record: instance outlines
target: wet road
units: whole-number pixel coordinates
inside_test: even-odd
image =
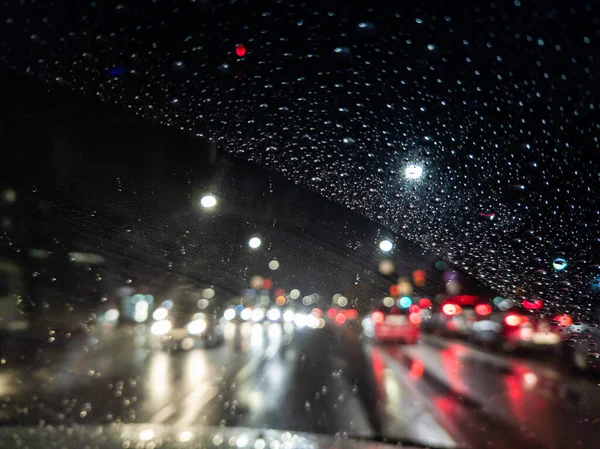
[[[235,343],[235,325],[226,328],[226,342],[220,346],[171,353],[153,348],[144,327],[126,327],[114,330],[96,331],[89,343],[66,350],[41,349],[37,360],[24,363],[14,354],[4,355],[0,369],[1,421],[13,424],[134,422],[183,426],[216,425],[271,428],[329,434],[341,432],[357,436],[423,441],[433,446],[460,446],[506,448],[592,448],[600,439],[600,387],[597,380],[560,371],[550,364],[490,353],[461,342],[425,337],[416,345],[374,345],[364,342],[352,328],[299,329],[246,324],[239,328],[241,338]]]

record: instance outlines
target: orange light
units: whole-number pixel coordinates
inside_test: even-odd
[[[425,285],[426,283],[426,275],[425,271],[421,270],[416,270],[412,273],[413,279],[413,283],[414,281],[415,286],[421,287]]]
[[[345,309],[347,310],[343,310],[343,312],[346,318],[352,320],[357,318],[358,317],[358,313],[356,309]]]
[[[519,326],[522,322],[522,317],[519,316],[514,314],[510,314],[506,316],[504,320],[506,325],[513,327],[515,326]]]
[[[566,327],[570,326],[573,322],[572,318],[568,315],[559,315],[554,318],[554,320],[558,322],[559,326]]]
[[[396,297],[400,295],[398,285],[394,284],[390,286],[389,291],[391,296]]]
[[[426,298],[422,298],[419,300],[419,304],[423,309],[431,307],[432,303],[430,299]]]
[[[385,317],[383,312],[379,311],[376,311],[372,313],[372,321],[377,324],[381,323],[383,322]]]
[[[285,305],[286,301],[285,297],[283,295],[276,297],[276,303],[278,306],[282,306]]]
[[[455,304],[447,303],[448,304],[444,304],[442,308],[442,312],[446,315],[451,316],[460,314],[462,311],[461,307]]]
[[[483,316],[488,315],[492,312],[492,307],[488,304],[477,304],[475,307],[475,312],[479,315]]]
[[[422,377],[424,373],[424,364],[419,360],[418,359],[414,359],[411,364],[410,371],[410,376],[415,379],[418,379]]]
[[[345,314],[341,313],[338,313],[335,318],[336,323],[341,325],[341,324],[345,323],[346,319],[346,318]]]
[[[422,319],[419,313],[410,313],[409,316],[409,321],[413,324],[420,324],[422,320]]]

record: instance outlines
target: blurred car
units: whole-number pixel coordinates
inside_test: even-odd
[[[596,326],[591,325],[588,323],[578,323],[569,326],[568,333],[568,338],[566,342],[566,348],[564,362],[579,371],[586,372],[591,371],[596,372],[600,372],[600,329]]]
[[[489,321],[485,318],[493,312],[493,308],[489,301],[483,297],[471,295],[457,295],[448,298],[441,304],[439,308],[424,325],[424,329],[428,332],[444,336],[451,337],[471,338],[475,328],[475,324],[482,321]]]
[[[162,306],[155,309],[152,315],[153,322],[149,328],[155,345],[167,349],[191,349],[201,345],[207,347],[219,345],[224,341],[224,320],[215,308],[206,308],[199,311],[198,302],[193,293],[183,292],[172,301],[165,301]]]
[[[382,307],[372,312],[370,316],[365,317],[362,322],[363,326],[363,335],[368,338],[376,342],[403,342],[408,344],[412,344],[416,343],[420,335],[420,331],[419,327],[420,321],[420,317],[419,312],[414,312],[394,306],[395,307]]]
[[[567,330],[573,321],[569,315],[560,315],[553,318],[520,311],[511,310],[504,312],[493,312],[474,323],[471,337],[472,341],[486,345],[498,347],[505,350],[526,349],[551,349],[560,353],[568,336]]]

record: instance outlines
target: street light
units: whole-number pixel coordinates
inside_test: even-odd
[[[252,237],[248,242],[249,247],[253,249],[256,249],[260,247],[262,243],[261,239],[257,237]]]
[[[210,194],[203,196],[200,201],[201,206],[205,208],[211,208],[215,206],[217,202],[216,198],[213,195]]]
[[[423,168],[417,165],[410,165],[406,168],[405,173],[406,177],[410,179],[416,179],[420,178],[423,172]]]
[[[385,239],[387,240],[382,240],[379,245],[379,247],[382,251],[387,252],[391,251],[393,247],[393,243],[389,240]]]

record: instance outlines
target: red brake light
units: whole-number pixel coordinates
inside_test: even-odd
[[[420,314],[418,313],[410,313],[409,316],[409,320],[411,323],[416,325],[421,323],[422,319]]]
[[[426,298],[421,298],[419,301],[419,305],[423,308],[427,308],[431,307],[432,304],[430,299]]]
[[[488,304],[477,304],[475,307],[475,312],[479,315],[483,316],[488,315],[492,312],[492,307]]]
[[[336,317],[337,313],[337,312],[334,308],[331,308],[327,311],[327,315],[330,319],[334,319]]]
[[[338,313],[335,318],[336,323],[342,325],[340,324],[344,324],[346,320],[346,316],[342,313]]]
[[[421,311],[421,307],[418,305],[414,304],[409,307],[409,312],[412,313],[419,313]]]
[[[385,317],[383,312],[379,311],[376,311],[372,313],[372,319],[374,323],[378,324],[383,322]]]
[[[524,299],[522,303],[523,307],[528,310],[538,310],[542,308],[543,304],[543,302],[539,299]]]
[[[451,316],[460,314],[462,311],[461,307],[455,304],[447,303],[442,306],[442,312],[446,315]]]
[[[505,325],[513,327],[518,326],[523,323],[523,318],[515,314],[508,314],[504,319]]]

